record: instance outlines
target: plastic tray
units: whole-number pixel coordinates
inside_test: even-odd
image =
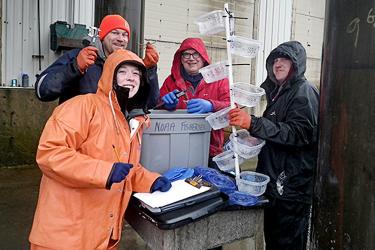
[[[207,66],[200,69],[199,71],[202,75],[204,79],[207,83],[211,83],[228,77],[228,69],[227,64],[228,66],[228,61],[220,61],[220,62],[213,64]]]
[[[253,107],[257,105],[259,102],[261,98],[265,93],[265,91],[263,88],[255,86],[248,83],[238,82],[233,84],[233,86],[232,90],[234,102],[241,105],[249,107]]]
[[[253,58],[257,56],[258,52],[262,45],[263,44],[259,41],[239,36],[233,36],[230,38],[231,42],[230,43],[231,53],[237,55],[244,57],[251,58]]]
[[[231,108],[232,107],[228,107],[211,114],[205,118],[213,129],[216,130],[224,128],[228,126],[229,126],[229,112]]]
[[[242,192],[250,194],[254,196],[258,196],[263,195],[265,191],[268,183],[270,180],[269,176],[255,172],[251,171],[242,171],[240,175],[240,179],[238,179],[237,183],[239,192]]]
[[[213,161],[215,161],[217,163],[218,167],[221,171],[228,172],[232,171],[235,167],[235,163],[234,152],[231,150],[227,150],[214,157],[213,156]],[[243,163],[244,162],[244,158],[243,158],[238,155],[239,164]]]
[[[206,35],[211,35],[215,34],[219,32],[225,31],[225,25],[224,18],[225,14],[223,10],[217,10],[210,12],[200,16],[193,21],[198,25],[199,31],[201,34]]]
[[[248,159],[252,158],[256,156],[260,153],[261,149],[265,144],[265,141],[251,136],[247,130],[243,129],[237,131],[237,143],[233,139],[233,132],[230,136],[231,145],[230,143],[229,145],[230,149],[235,150],[234,148],[234,144],[235,142],[237,146],[237,154],[246,159]]]

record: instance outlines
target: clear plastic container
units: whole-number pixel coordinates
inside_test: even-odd
[[[233,99],[235,103],[245,106],[250,107],[255,107],[260,101],[261,97],[265,94],[265,90],[263,88],[255,86],[248,83],[238,82],[233,84],[232,92],[233,94]]]
[[[262,44],[260,41],[255,40],[239,36],[231,36],[230,41],[231,39],[230,46],[232,55],[233,54],[238,55],[243,57],[252,58],[256,57],[260,48],[261,48]]]
[[[212,128],[212,129],[216,130],[224,128],[228,126],[229,126],[229,112],[231,108],[232,107],[228,107],[211,114],[205,118],[208,122]]]
[[[236,143],[237,147],[237,154],[246,159],[248,159],[252,158],[256,156],[260,153],[261,149],[265,144],[265,141],[251,136],[247,130],[243,129],[237,131],[237,142],[236,142],[232,139],[234,138],[233,132],[230,136],[231,145],[230,143],[230,149],[234,150],[234,144]]]
[[[250,194],[254,196],[259,196],[263,194],[266,190],[267,185],[270,180],[269,176],[259,173],[251,171],[245,171],[241,172],[240,177],[237,182],[238,190],[242,192]]]
[[[225,31],[225,23],[224,18],[225,14],[223,10],[217,10],[210,12],[200,16],[196,18],[194,22],[198,25],[199,31],[201,34],[206,35],[212,35],[220,32]]]
[[[214,160],[217,164],[219,169],[225,172],[229,172],[235,169],[235,163],[234,152],[231,150],[227,150],[214,157],[213,158],[213,162]],[[239,164],[241,164],[244,162],[244,158],[243,158],[239,156],[238,157]]]
[[[227,77],[228,77],[228,61],[220,61],[220,62],[213,64],[207,66],[200,69],[199,71],[202,75],[204,79],[207,83],[209,83],[223,79]]]

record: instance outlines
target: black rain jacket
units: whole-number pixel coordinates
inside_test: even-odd
[[[313,178],[316,167],[317,159],[317,144],[319,97],[317,89],[310,84],[306,79],[304,75],[306,68],[306,51],[299,42],[291,41],[280,45],[271,52],[266,61],[266,68],[269,76],[260,86],[266,90],[267,106],[262,117],[258,117],[252,116],[252,121],[250,131],[251,135],[265,140],[266,144],[262,149],[258,157],[257,172],[263,173],[270,176],[270,182],[267,187],[266,194],[273,198],[307,203],[311,203],[313,187]],[[279,57],[287,57],[292,61],[294,70],[282,87],[276,84],[276,79],[273,72],[273,68],[274,59]]]

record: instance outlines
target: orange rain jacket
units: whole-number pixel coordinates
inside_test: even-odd
[[[107,249],[110,237],[115,246],[120,240],[124,214],[132,192],[149,192],[152,184],[161,175],[148,171],[140,165],[141,137],[143,128],[149,121],[147,116],[138,116],[139,125],[134,135],[131,136],[128,123],[121,111],[112,88],[115,68],[123,61],[134,61],[143,65],[141,59],[130,51],[118,50],[110,55],[105,63],[103,73],[98,85],[97,93],[77,96],[57,107],[47,122],[40,139],[36,159],[39,166],[43,173],[40,186],[39,198],[29,239],[33,247],[39,246],[54,249]],[[118,161],[112,145],[117,149],[121,162],[134,164],[129,174],[122,183],[114,183],[109,191],[105,187],[113,164]]]

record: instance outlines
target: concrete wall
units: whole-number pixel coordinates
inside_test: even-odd
[[[35,154],[40,135],[46,121],[57,104],[55,102],[45,103],[39,101],[34,94],[34,89],[28,88],[0,88],[0,167],[26,165],[35,163]]]

